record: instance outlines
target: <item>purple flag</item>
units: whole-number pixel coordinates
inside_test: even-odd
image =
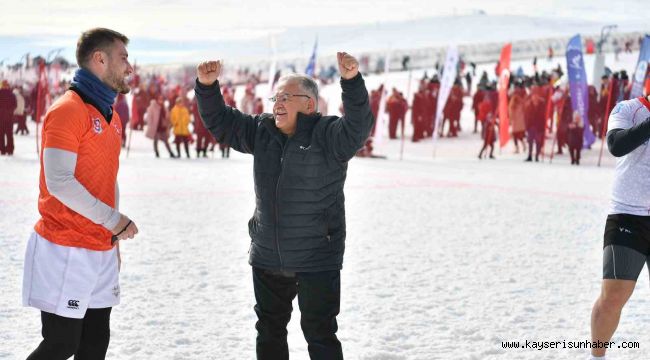
[[[583,121],[584,127],[584,146],[587,147],[594,143],[595,137],[590,127],[588,112],[589,103],[588,98],[588,87],[582,49],[582,45],[580,35],[575,35],[568,43],[566,54],[570,91],[573,111],[578,111]]]
[[[305,74],[312,77],[314,76],[316,65],[316,55],[317,51],[318,39],[316,39],[314,45],[312,54],[309,60],[309,62],[305,71]]]

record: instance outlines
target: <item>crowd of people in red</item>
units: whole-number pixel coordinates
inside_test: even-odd
[[[451,89],[437,128],[433,127],[441,86],[438,75],[429,76],[425,73],[415,93],[410,97],[393,86],[389,94],[383,85],[370,91],[370,104],[374,117],[379,118],[382,98],[388,120],[388,137],[393,140],[403,136],[408,116],[412,127],[411,141],[416,142],[432,137],[435,131],[439,137],[456,138],[461,131],[461,114],[464,106],[470,106],[474,119],[473,133],[480,133],[482,143],[478,158],[494,158],[494,144],[498,138],[499,116],[498,108],[499,100],[496,82],[490,80],[487,73],[483,72],[476,86],[472,88],[472,79],[476,72],[475,63],[466,69],[461,61],[458,73],[464,75],[457,77]],[[511,73],[508,95],[509,131],[515,147],[515,153],[527,153],[526,161],[539,161],[548,140],[557,145],[556,154],[569,150],[572,164],[579,164],[583,142],[584,123],[572,109],[568,83],[563,79],[563,69],[559,66],[552,71],[527,75],[520,69]],[[192,97],[192,84],[188,81],[172,82],[159,75],[150,75],[143,79],[136,74],[132,79],[132,99],[130,105],[124,95],[118,96],[114,107],[127,131],[122,133],[124,146],[128,145],[127,134],[133,131],[144,131],[144,135],[152,140],[155,156],[159,157],[158,143],[162,142],[171,158],[181,157],[181,145],[185,148],[186,156],[190,157],[188,146],[195,143],[196,157],[207,157],[207,152],[215,149],[217,142],[203,124],[196,102]],[[38,86],[17,85],[2,81],[0,88],[0,154],[12,155],[14,151],[13,135],[28,135],[27,118],[36,119],[39,106],[41,115],[45,113],[46,101],[38,101]],[[626,71],[614,73],[607,70],[598,89],[592,85],[588,87],[589,101],[588,122],[591,132],[602,138],[606,118],[616,103],[629,98],[631,83]],[[239,105],[235,99],[235,88],[230,82],[223,86],[222,92],[227,105],[238,108],[244,113],[257,114],[264,112],[264,104],[261,97],[256,96],[255,91],[259,78],[249,78]],[[69,84],[62,82],[49,91],[52,99],[63,93]],[[372,135],[364,148],[358,152],[358,156],[373,156]],[[223,158],[229,157],[229,147],[225,144],[218,144]],[[320,112],[327,113],[327,102],[321,97],[319,101]],[[650,92],[650,69],[645,86],[645,92]],[[169,140],[172,134],[176,149],[171,146]]]
[[[123,128],[128,130],[122,132],[123,148],[128,146],[127,135],[133,131],[143,131],[145,136],[152,140],[155,156],[159,157],[158,143],[162,142],[171,158],[181,158],[181,145],[185,148],[186,156],[190,157],[188,145],[195,144],[196,157],[207,157],[207,151],[213,151],[218,144],[223,158],[229,158],[230,148],[225,144],[219,144],[205,127],[201,119],[196,101],[191,95],[193,84],[173,84],[160,75],[152,75],[143,80],[139,75],[135,75],[132,80],[133,93],[130,103],[125,95],[119,94],[115,102],[115,110],[119,115]],[[4,79],[0,87],[0,151],[2,155],[12,155],[14,151],[14,135],[29,135],[27,123],[28,117],[35,121],[38,117],[37,112],[44,115],[47,107],[69,87],[69,83],[62,81],[55,87],[49,88],[46,96],[48,100],[39,101],[38,86],[26,83],[13,85]],[[235,87],[231,84],[224,85],[223,94],[226,104],[251,114],[261,113],[263,109],[263,100],[255,94],[255,82],[249,82],[239,106],[235,100]],[[170,138],[176,144],[176,150],[170,144]]]
[[[521,69],[512,72],[508,92],[509,131],[515,147],[515,153],[527,153],[526,161],[539,161],[548,140],[557,144],[556,155],[569,151],[572,164],[579,165],[583,144],[584,122],[572,108],[569,86],[560,65],[552,71],[525,75]],[[496,82],[490,80],[484,71],[475,89],[471,88],[471,75],[467,76],[457,78],[452,87],[436,131],[439,137],[455,138],[461,130],[461,113],[465,105],[470,106],[474,117],[473,133],[480,133],[483,142],[478,158],[494,158],[494,144],[498,138],[499,116],[499,96]],[[399,89],[393,88],[386,98],[385,111],[388,117],[388,133],[390,139],[398,139],[398,129],[403,129],[410,109],[410,121],[413,129],[411,141],[416,142],[434,136],[434,121],[440,90],[440,82],[437,75],[430,78],[426,75],[419,82],[419,86],[410,103]],[[607,68],[598,89],[591,84],[588,88],[589,99],[588,122],[591,131],[599,138],[604,136],[606,118],[616,104],[630,97],[631,82],[625,70],[613,73]],[[371,110],[376,119],[379,115],[384,86],[382,85],[370,93]],[[360,152],[359,156],[372,156],[372,137]],[[646,93],[650,92],[650,69],[645,86]]]

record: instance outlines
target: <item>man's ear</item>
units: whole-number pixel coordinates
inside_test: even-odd
[[[308,108],[311,114],[312,113],[317,111],[317,106],[318,98],[314,99],[312,99],[310,98],[309,106]]]
[[[105,53],[99,50],[98,50],[94,52],[93,53],[91,59],[94,62],[105,65],[107,61],[107,58]]]

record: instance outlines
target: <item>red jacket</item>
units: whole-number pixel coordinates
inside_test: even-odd
[[[7,88],[5,89],[0,89],[0,123],[13,124],[14,118],[14,112],[17,106],[16,98],[11,89]]]
[[[479,104],[478,117],[479,120],[483,122],[487,120],[490,113],[493,117],[494,113],[493,106],[491,102],[488,97],[484,97],[483,101]]]
[[[462,87],[458,85],[454,85],[451,90],[449,97],[443,111],[446,118],[455,120],[459,120],[463,105],[463,92]]]
[[[526,100],[524,107],[525,118],[526,120],[526,128],[529,132],[531,131],[542,132],[545,130],[546,122],[546,116],[547,108],[546,99],[541,95],[536,93],[532,93]]]
[[[191,111],[194,118],[194,133],[197,134],[197,137],[206,137],[210,136],[210,132],[206,129],[198,109],[198,104],[196,100],[195,99],[192,103],[192,107]]]
[[[588,85],[588,95],[589,101],[588,116],[590,124],[595,124],[597,119],[600,117],[600,109],[598,99],[598,95],[596,89],[593,85]]]
[[[408,104],[405,99],[400,96],[391,95],[388,99],[386,105],[386,112],[388,113],[391,120],[404,119],[408,108]]]
[[[371,112],[376,120],[379,112],[380,103],[383,89],[383,87],[380,87],[380,90],[375,91],[371,94],[370,98],[370,102]]]
[[[499,95],[498,91],[494,90],[490,90],[487,95],[492,105],[492,110],[496,116],[494,117],[498,117],[498,112],[497,112],[499,101]]]
[[[424,121],[426,113],[427,100],[427,96],[425,92],[421,91],[414,94],[411,112],[412,120],[412,124],[418,124]]]
[[[478,89],[480,90],[477,90],[473,97],[472,108],[474,111],[477,118],[478,118],[479,108],[479,106],[483,99],[485,95],[485,90]]]
[[[433,119],[436,112],[438,100],[440,85],[439,83],[430,83],[429,86],[430,94],[428,100],[428,104],[427,104],[425,117]]]

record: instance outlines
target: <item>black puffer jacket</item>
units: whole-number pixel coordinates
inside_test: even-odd
[[[250,116],[225,105],[217,82],[211,86],[204,86],[197,81],[195,89],[200,113],[207,129],[214,135],[218,142],[228,144],[235,150],[254,155],[254,176],[256,200],[255,212],[249,223],[249,232],[252,239],[249,262],[253,266],[265,269],[304,272],[336,270],[342,267],[346,233],[344,199],[343,189],[347,171],[347,163],[364,144],[374,123],[364,82],[360,74],[353,79],[341,81],[344,117],[298,114],[296,133],[290,139],[277,130],[272,114]]]

